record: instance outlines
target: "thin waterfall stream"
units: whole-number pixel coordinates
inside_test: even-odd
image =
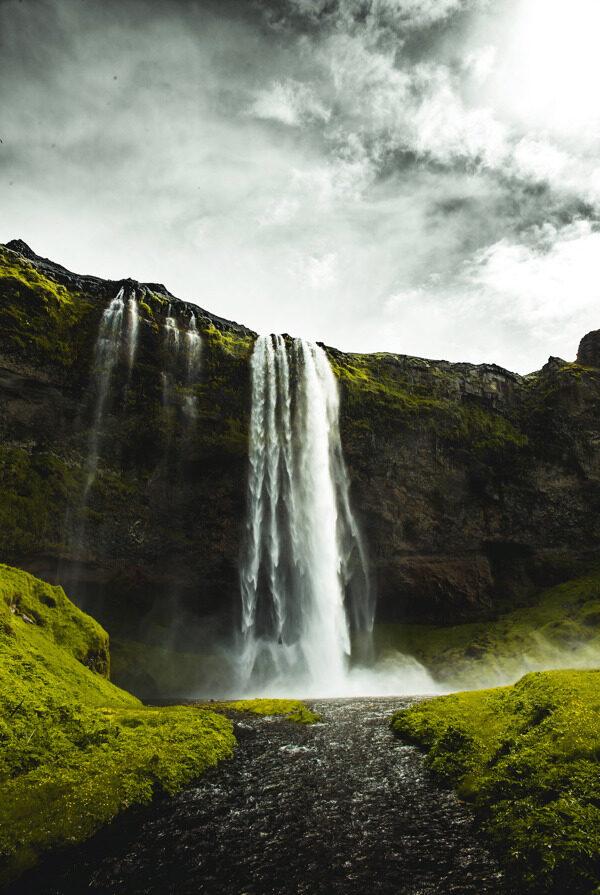
[[[92,372],[95,384],[96,398],[93,420],[90,429],[86,462],[86,476],[82,500],[84,506],[97,473],[103,419],[114,369],[118,362],[122,346],[124,307],[124,290],[122,287],[102,314],[95,349]]]
[[[121,287],[105,309],[100,320],[91,369],[91,393],[93,397],[93,411],[87,441],[87,450],[85,458],[83,487],[76,503],[68,508],[65,523],[66,540],[75,562],[75,573],[72,580],[73,590],[77,589],[78,568],[83,558],[85,531],[85,521],[83,515],[89,499],[91,490],[97,478],[105,417],[110,401],[116,370],[126,352],[127,374],[127,383],[129,383],[135,360],[139,336],[139,311],[135,291],[131,292],[125,313],[125,287]]]
[[[196,316],[192,310],[190,317],[189,325],[185,333],[186,369],[186,376],[185,381],[186,387],[189,391],[184,400],[183,410],[189,420],[195,420],[197,413],[196,398],[192,390],[197,378],[200,366],[202,351],[202,340],[197,325]]]

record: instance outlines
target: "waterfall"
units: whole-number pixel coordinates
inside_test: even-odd
[[[243,645],[241,666],[242,684],[252,689],[292,682],[302,692],[341,693],[348,673],[350,653],[350,623],[370,632],[373,614],[364,547],[350,506],[348,477],[343,458],[339,427],[339,398],[336,380],[323,349],[298,339],[288,346],[281,336],[258,337],[252,359],[252,401],[250,427],[247,533],[240,569]]]
[[[136,355],[139,337],[139,309],[134,290],[128,302],[128,321],[129,325],[128,342],[128,376],[131,377]]]
[[[114,369],[120,357],[122,341],[124,309],[124,290],[122,287],[104,311],[100,323],[94,354],[92,372],[96,395],[93,419],[88,438],[88,448],[85,468],[86,476],[81,504],[85,505],[91,487],[96,477],[98,467],[101,427]]]
[[[161,375],[162,379],[162,399],[163,407],[165,414],[173,403],[176,379],[185,387],[188,393],[184,396],[182,409],[188,423],[196,417],[196,400],[192,390],[196,380],[200,364],[202,345],[202,341],[197,325],[196,316],[192,310],[187,329],[183,330],[175,317],[171,316],[171,305],[169,305],[164,324],[164,350],[165,354],[164,367]]]
[[[172,402],[174,373],[177,362],[177,356],[180,344],[180,336],[179,327],[176,318],[171,316],[171,304],[169,304],[167,314],[164,325],[164,340],[166,355],[165,368],[161,374],[162,382],[162,400],[163,408],[166,409]]]
[[[189,326],[185,334],[186,364],[186,387],[191,390],[194,384],[199,369],[202,346],[201,338],[198,330],[196,316],[192,310]],[[191,420],[197,416],[196,401],[194,394],[190,392],[184,399],[184,412]]]

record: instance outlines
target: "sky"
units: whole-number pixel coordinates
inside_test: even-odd
[[[38,253],[81,273],[163,283],[177,296],[261,332],[285,332],[350,351],[387,351],[453,361],[492,362],[523,374],[540,368],[551,354],[574,360],[581,335],[600,326],[600,56],[596,46],[600,25],[599,0],[118,0],[0,0],[0,242],[21,237]]]

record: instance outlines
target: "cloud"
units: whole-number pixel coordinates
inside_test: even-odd
[[[389,296],[384,305],[386,323],[382,330],[390,338],[401,338],[404,327],[424,333],[415,343],[415,352],[457,360],[457,348],[461,343],[461,331],[468,330],[471,342],[469,360],[475,362],[494,361],[522,373],[541,367],[549,354],[558,354],[569,360],[574,359],[579,340],[584,332],[597,326],[600,297],[600,231],[587,221],[578,221],[559,229],[548,225],[528,232],[528,244],[503,239],[476,253],[452,282],[425,282],[420,288],[401,291]],[[425,345],[434,351],[423,352]]]
[[[600,305],[600,232],[587,221],[577,221],[558,230],[549,225],[534,231],[530,245],[502,240],[477,254],[466,268],[466,278],[472,293],[467,303],[471,308],[483,298],[485,304],[496,307],[496,316],[502,320],[543,331],[550,338],[558,327],[570,326],[573,320],[578,327],[582,316],[587,316],[591,324],[597,316]]]
[[[497,55],[497,48],[489,44],[484,46],[475,48],[466,53],[462,68],[470,77],[480,84],[486,81],[494,69]]]
[[[454,14],[483,4],[486,0],[333,0],[285,0],[276,4],[265,4],[277,21],[285,20],[286,16],[298,17],[319,25],[327,24],[338,29],[342,27],[349,28],[356,26],[369,29],[376,28],[393,29],[398,32],[415,30],[429,27],[445,20]]]
[[[289,79],[283,81],[277,81],[268,88],[258,91],[254,100],[248,109],[248,113],[259,118],[277,121],[292,127],[297,127],[308,121],[327,122],[331,116],[331,112],[321,103],[311,88],[297,81]]]
[[[262,331],[285,331],[353,350],[390,350],[471,360],[491,360],[523,371],[541,365],[549,352],[571,356],[584,329],[599,326],[594,316],[600,166],[590,127],[565,133],[549,126],[541,114],[529,122],[511,91],[497,92],[511,52],[519,47],[515,68],[523,67],[529,43],[515,36],[506,13],[538,0],[510,0],[509,4],[440,0],[297,0],[268,4],[175,2],[36,0],[23,4],[10,0],[0,6],[0,72],[5,88],[0,154],[0,193],[7,228],[1,238],[24,237],[37,250],[78,270],[164,282],[177,294]],[[556,67],[572,88],[572,72]]]

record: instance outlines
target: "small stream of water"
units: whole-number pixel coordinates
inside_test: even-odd
[[[499,895],[506,892],[497,864],[476,838],[472,819],[451,794],[434,786],[423,767],[423,757],[416,748],[399,743],[388,729],[387,718],[395,709],[411,704],[412,698],[314,700],[309,704],[325,718],[323,725],[307,726],[249,716],[235,720],[239,745],[235,757],[177,796],[162,799],[152,807],[129,812],[85,845],[52,859],[22,880],[14,894],[73,895],[88,891],[134,895],[198,895],[260,895],[286,893],[314,895],[368,895],[373,892],[400,895]]]

